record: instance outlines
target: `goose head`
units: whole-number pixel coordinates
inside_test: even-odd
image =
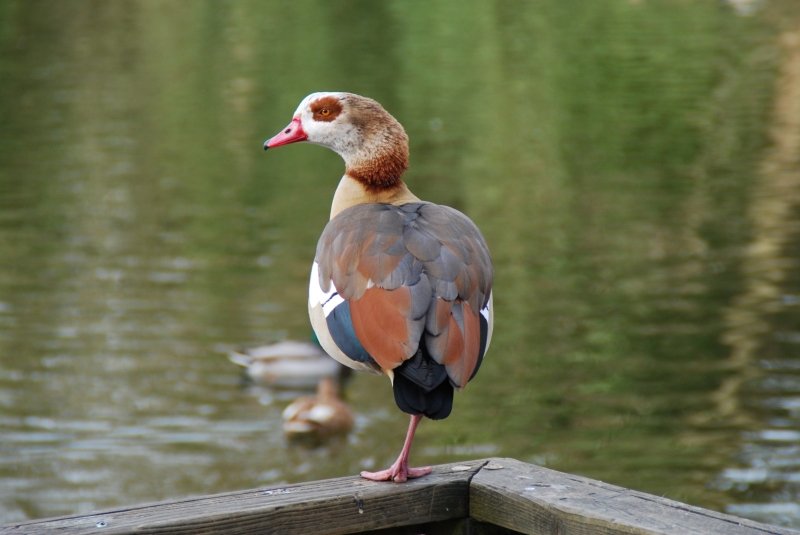
[[[311,93],[301,101],[290,122],[281,132],[265,142],[264,150],[302,141],[330,148],[345,160],[347,175],[357,180],[369,189],[389,188],[399,184],[402,174],[408,169],[408,137],[399,122],[378,103],[371,99],[350,93],[336,92]]]

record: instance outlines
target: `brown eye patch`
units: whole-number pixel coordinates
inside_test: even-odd
[[[334,120],[338,117],[342,110],[342,105],[336,97],[331,96],[327,96],[316,100],[309,105],[312,112],[314,120],[319,121],[329,122]]]

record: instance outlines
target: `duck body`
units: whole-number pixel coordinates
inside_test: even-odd
[[[462,390],[476,374],[491,340],[493,321],[491,291],[494,273],[488,248],[479,230],[469,218],[452,208],[422,201],[410,192],[401,178],[408,165],[408,139],[401,125],[374,100],[347,93],[313,93],[302,101],[288,127],[265,143],[265,149],[301,141],[323,145],[337,151],[346,162],[346,171],[334,195],[330,220],[320,238],[311,272],[308,307],[311,323],[324,350],[345,366],[368,373],[385,374],[391,379],[396,405],[411,416],[406,442],[398,460],[387,471],[361,473],[367,479],[400,481],[430,473],[430,468],[408,468],[408,457],[415,430],[423,415],[433,419],[443,419],[451,413],[454,390]]]
[[[279,388],[315,388],[324,377],[338,377],[343,369],[340,364],[332,360],[329,356],[319,345],[309,342],[286,340],[273,344],[253,347],[231,352],[228,357],[230,361],[246,369],[247,375],[256,382]]]
[[[307,437],[322,438],[349,431],[352,427],[354,422],[352,411],[338,396],[338,390],[335,382],[330,378],[324,378],[319,382],[317,394],[313,396],[302,396],[286,407],[282,414],[284,431],[288,437],[293,438]]]

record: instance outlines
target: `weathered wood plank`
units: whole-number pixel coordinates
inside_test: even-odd
[[[404,535],[421,532],[440,535],[498,535],[506,533],[547,534],[663,535],[670,534],[707,535],[788,535],[796,532],[734,517],[581,477],[557,472],[511,459],[491,459],[438,466],[430,476],[402,484],[369,482],[356,476],[289,486],[279,489],[259,489],[123,508],[97,513],[0,526],[0,535],[21,534],[156,534],[161,535],[214,533],[224,535],[280,533],[344,534],[371,531],[377,535]]]
[[[472,480],[470,486],[470,516],[478,521],[490,523],[530,535],[582,534],[625,535],[712,535],[788,535],[796,532],[747,520],[581,477],[562,473],[510,459],[492,459]]]
[[[356,476],[287,486],[281,489],[258,489],[119,509],[91,514],[0,526],[0,535],[20,534],[41,535],[59,533],[72,535],[89,534],[95,535],[152,534],[164,535],[195,534],[245,535],[250,534],[345,534],[390,527],[463,518],[469,515],[469,481],[485,461],[468,462],[437,466],[431,475],[402,484],[368,481]]]

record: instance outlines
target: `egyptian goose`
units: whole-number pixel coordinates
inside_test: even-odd
[[[491,340],[493,318],[491,293],[493,270],[490,255],[483,236],[471,220],[453,208],[425,202],[413,195],[401,178],[408,167],[408,138],[401,124],[375,101],[349,92],[313,93],[301,101],[289,125],[265,143],[264,150],[300,141],[326,146],[341,155],[347,167],[333,198],[330,219],[319,240],[311,274],[308,305],[311,322],[323,348],[339,362],[354,369],[390,377],[397,406],[411,416],[405,443],[397,460],[388,470],[361,473],[362,478],[400,482],[428,474],[432,468],[409,468],[408,459],[415,430],[423,415],[435,420],[445,418],[451,413],[454,389],[461,391],[477,372]]]
[[[352,428],[354,421],[352,411],[338,396],[338,389],[336,383],[330,378],[324,378],[319,383],[316,396],[302,396],[286,407],[282,414],[284,431],[288,437],[293,438],[307,437],[324,438],[334,434],[347,432]]]
[[[247,375],[256,382],[279,388],[315,388],[324,377],[340,377],[344,368],[337,362],[331,359],[319,345],[311,342],[286,340],[273,344],[253,347],[230,352],[228,357],[230,361],[246,369]]]

